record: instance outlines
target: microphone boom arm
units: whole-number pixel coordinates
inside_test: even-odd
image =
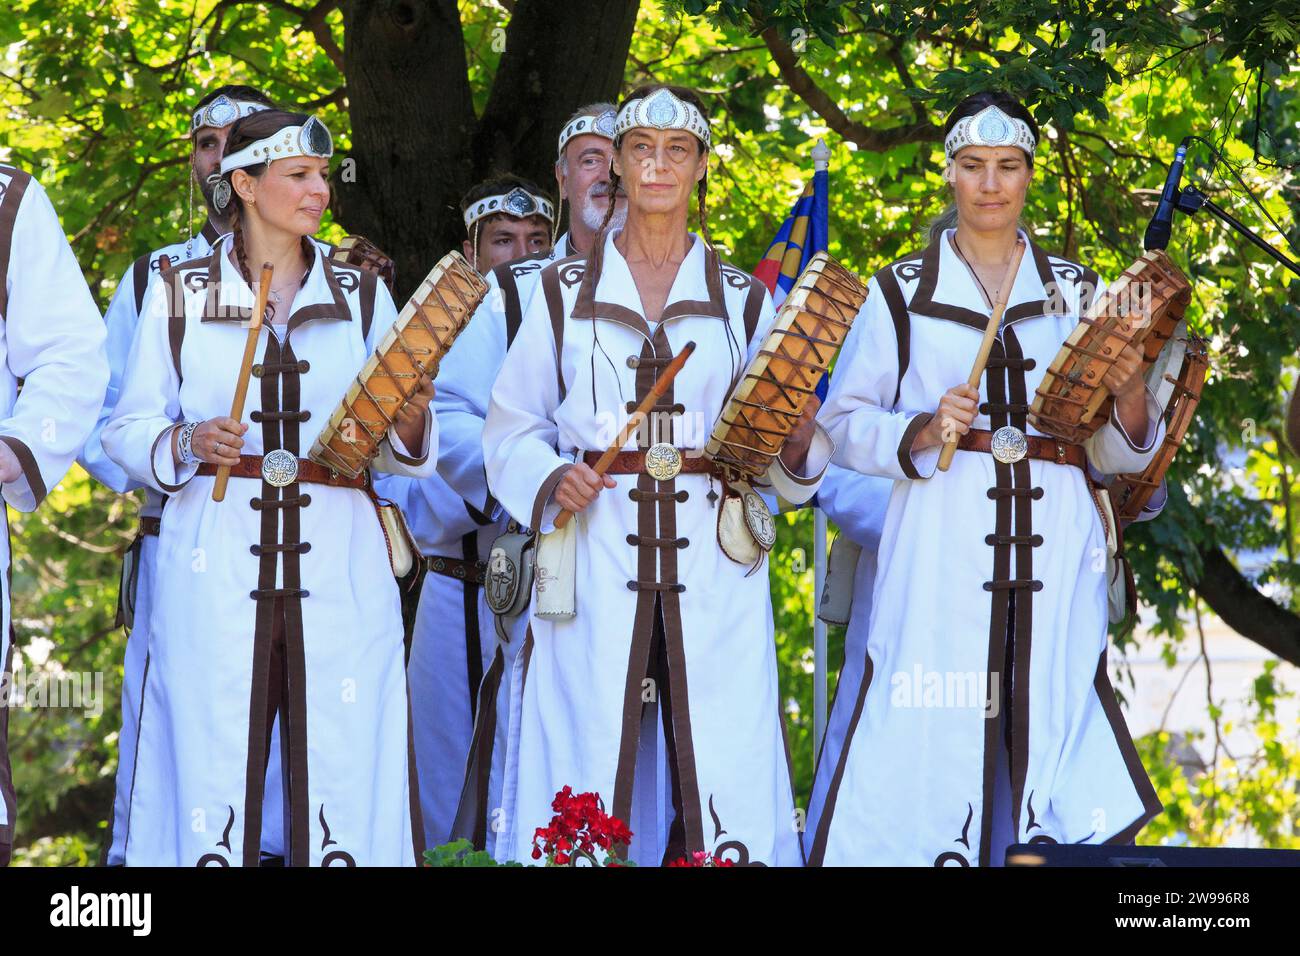
[[[1185,214],[1191,215],[1203,209],[1207,210],[1222,222],[1243,236],[1253,244],[1298,276],[1300,276],[1300,265],[1280,252],[1251,229],[1215,203],[1192,184],[1183,188],[1176,201],[1176,208]]]

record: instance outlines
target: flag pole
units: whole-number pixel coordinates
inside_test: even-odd
[[[825,581],[825,568],[827,548],[827,518],[821,507],[814,507],[814,588],[813,611],[814,687],[814,754],[820,754],[827,721],[828,701],[827,649],[827,628],[817,613]],[[812,151],[815,173],[828,171],[831,152],[820,138]],[[829,197],[821,196],[820,201],[827,202]]]

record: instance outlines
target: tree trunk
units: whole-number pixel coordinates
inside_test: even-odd
[[[519,0],[505,36],[505,49],[474,141],[472,157],[476,176],[481,179],[495,171],[511,172],[532,180],[554,197],[555,190],[554,167],[558,135],[568,117],[581,106],[598,101],[615,101],[619,95],[640,0],[607,0],[598,4],[573,3],[569,0]]]
[[[396,260],[399,302],[412,292],[438,258],[457,246],[464,230],[459,228],[458,201],[475,176],[466,162],[476,126],[456,0],[350,0],[343,7],[346,40],[344,50],[352,131],[350,158],[355,161],[355,182],[349,182],[347,164],[341,162],[335,175],[336,212],[344,227],[373,241]]]

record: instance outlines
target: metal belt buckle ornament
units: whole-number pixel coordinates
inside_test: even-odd
[[[297,457],[283,449],[277,449],[263,456],[261,469],[263,479],[269,484],[275,487],[284,487],[294,482],[297,478],[299,468]]]
[[[661,442],[651,446],[645,453],[645,467],[648,474],[659,481],[669,481],[673,479],[681,472],[683,465],[683,457],[681,451],[669,443]]]
[[[1028,444],[1026,436],[1020,429],[1010,425],[999,428],[991,437],[991,453],[997,461],[1006,464],[1013,464],[1023,459],[1028,451]]]
[[[775,526],[771,513],[762,497],[752,490],[745,490],[742,495],[743,512],[746,524],[752,535],[763,551],[770,551],[776,540]]]

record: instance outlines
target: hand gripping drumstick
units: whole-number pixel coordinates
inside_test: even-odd
[[[603,476],[615,458],[642,420],[646,418],[695,349],[695,342],[688,342],[682,350],[664,369],[646,396],[632,414],[613,442],[602,455],[593,469],[598,476]],[[563,528],[573,516],[573,512],[566,509],[560,512],[554,523],[556,531]]]
[[[1023,241],[1018,240],[1016,248],[1013,252],[1000,292],[985,330],[968,382],[970,386],[978,389],[994,340],[1000,327],[1001,321],[1025,248]],[[947,472],[956,451],[959,438],[955,437],[944,443],[938,462],[938,470]]]
[[[230,416],[237,422],[241,420],[248,390],[250,374],[254,359],[272,280],[273,266],[268,262],[263,264],[254,309],[250,317],[245,347]],[[212,492],[212,500],[218,502],[223,501],[232,466],[221,465],[218,470]]]

